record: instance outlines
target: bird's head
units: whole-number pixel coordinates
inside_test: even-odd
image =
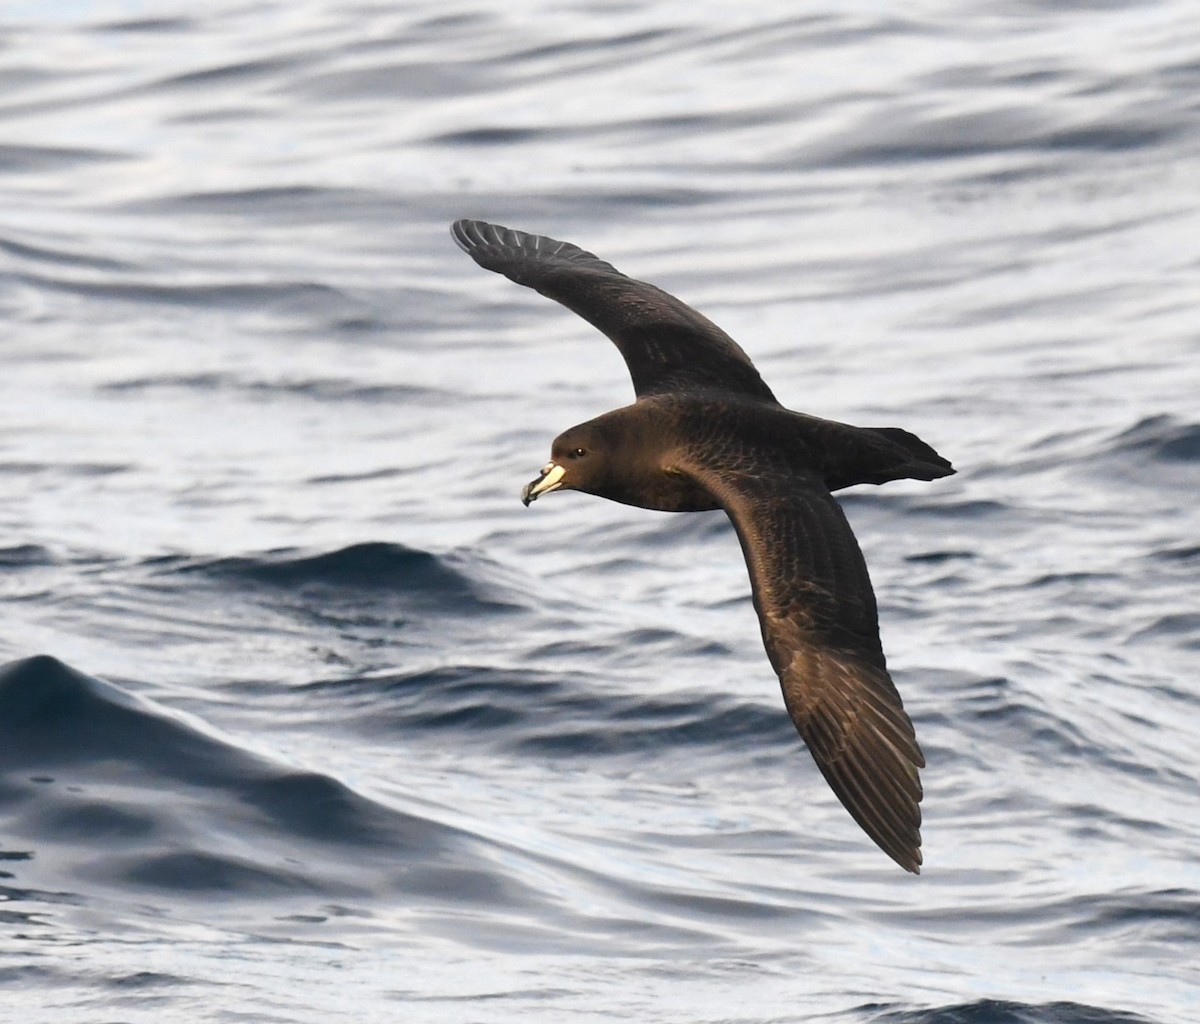
[[[604,495],[608,486],[613,450],[613,439],[603,427],[595,423],[586,423],[567,430],[553,441],[550,461],[542,469],[538,477],[522,488],[521,501],[527,506],[542,495],[556,490],[571,489],[593,494]]]

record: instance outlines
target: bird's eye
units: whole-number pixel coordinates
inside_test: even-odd
[[[587,454],[587,449],[580,447],[576,447],[569,452],[569,457],[573,459],[581,458]]]

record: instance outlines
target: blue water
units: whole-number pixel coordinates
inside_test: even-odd
[[[0,916],[0,1019],[25,1022],[617,1021],[874,1024],[1193,1024],[1200,1016],[1200,331],[1200,24],[1189,1],[1087,3],[607,4],[9,2],[0,7]],[[865,838],[827,789],[788,721],[758,634],[738,545],[722,514],[663,515],[564,494],[523,510],[517,497],[561,429],[630,400],[629,378],[613,346],[566,311],[471,264],[447,234],[455,216],[479,217],[573,241],[694,303],[742,343],[784,404],[823,416],[917,432],[957,465],[955,478],[842,492],[878,590],[885,650],[927,755],[923,875],[907,877]]]

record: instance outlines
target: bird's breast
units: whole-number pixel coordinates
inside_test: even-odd
[[[618,487],[607,491],[600,496],[622,503],[651,510],[673,512],[691,512],[715,510],[722,507],[711,493],[691,478],[677,472],[658,469],[638,476],[637,487]]]

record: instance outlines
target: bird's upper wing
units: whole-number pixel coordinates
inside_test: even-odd
[[[701,389],[719,390],[775,402],[774,397],[741,347],[712,322],[675,297],[650,284],[629,278],[598,257],[572,244],[479,221],[463,219],[452,226],[454,241],[480,265],[561,303],[604,333],[614,342],[627,364],[637,396]]]
[[[922,788],[917,770],[925,764],[913,727],[888,672],[879,639],[876,603],[864,559],[842,510],[818,478],[804,470],[778,465],[752,453],[716,454],[710,448],[690,464],[685,455],[678,468],[704,485],[720,501],[736,528],[749,569],[754,600],[769,658],[780,678],[787,710],[831,788],[861,827],[895,861],[910,872],[919,873]]]

